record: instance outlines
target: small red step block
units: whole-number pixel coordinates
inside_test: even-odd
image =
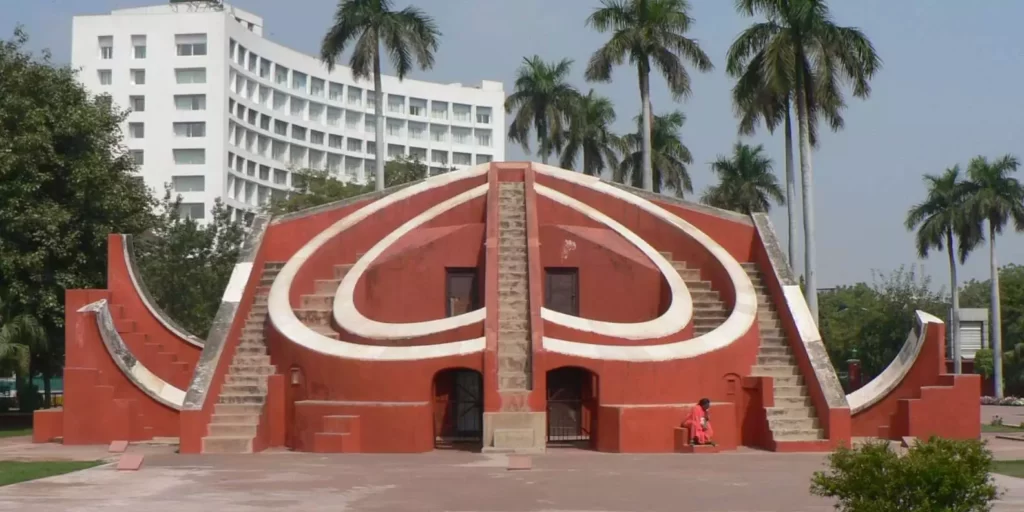
[[[120,457],[117,467],[117,471],[135,471],[139,470],[143,463],[144,455],[137,453],[126,453]]]
[[[128,441],[122,440],[115,440],[110,443],[108,450],[108,452],[113,453],[123,453],[127,450],[128,446]]]

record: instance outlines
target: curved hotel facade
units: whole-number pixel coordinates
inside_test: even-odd
[[[364,182],[375,171],[374,94],[372,81],[354,81],[350,68],[338,65],[331,73],[315,58],[265,39],[262,18],[226,4],[197,1],[111,11],[108,15],[76,16],[73,21],[72,65],[80,70],[79,80],[94,94],[110,94],[116,104],[130,111],[124,125],[125,145],[138,162],[146,184],[159,192],[166,184],[183,197],[182,213],[197,219],[207,218],[216,198],[221,198],[239,218],[292,189],[295,170],[306,168],[326,170],[343,181]],[[386,153],[390,159],[401,155],[420,159],[430,167],[431,174],[504,159],[504,92],[501,82],[485,81],[476,87],[383,77]]]

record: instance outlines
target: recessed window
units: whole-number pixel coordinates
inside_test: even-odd
[[[207,55],[207,38],[206,34],[179,34],[174,37],[178,56],[202,56]]]
[[[137,166],[140,166],[144,165],[144,150],[130,150],[129,155]]]
[[[275,83],[282,85],[287,85],[288,81],[288,77],[289,69],[280,65],[275,65]]]
[[[146,71],[143,69],[131,69],[130,72],[130,83],[133,85],[144,85],[146,82]]]
[[[490,147],[492,144],[492,136],[490,130],[485,130],[477,129],[475,132],[477,145],[486,147]]]
[[[317,144],[322,145],[324,142],[325,134],[322,132],[311,130],[310,133],[310,142],[313,144]]]
[[[206,68],[179,68],[175,70],[176,80],[178,84],[202,84],[206,83]]]
[[[113,36],[100,36],[98,39],[100,58],[104,60],[108,60],[113,58]]]
[[[439,120],[446,120],[448,117],[448,104],[445,102],[439,102],[435,101],[431,103],[431,118]]]
[[[448,153],[445,151],[433,150],[431,153],[431,162],[437,164],[448,164]]]
[[[328,144],[329,147],[337,149],[343,149],[343,137],[338,135],[329,135]]]
[[[347,150],[353,152],[361,152],[363,147],[363,141],[359,139],[349,138],[347,140]]]
[[[176,137],[195,138],[205,137],[205,122],[177,122],[173,124],[173,132]]]
[[[179,216],[188,219],[201,220],[205,218],[205,207],[203,203],[181,203],[179,206]]]
[[[205,189],[205,176],[172,176],[172,186],[176,192],[203,192]]]
[[[98,78],[101,85],[112,85],[112,70],[106,69],[98,70]]]
[[[186,111],[197,111],[206,110],[206,94],[198,94],[196,95],[175,95],[174,100],[176,109]]]
[[[206,161],[205,158],[205,149],[199,148],[190,148],[188,149],[173,149],[173,158],[175,165],[204,165]]]
[[[453,117],[456,122],[471,122],[471,114],[470,116],[471,108],[469,105],[459,104],[453,104]]]
[[[491,124],[491,107],[477,107],[476,123],[481,124]]]
[[[476,162],[477,164],[481,164],[488,163],[492,161],[492,156],[489,155],[479,154],[477,155],[476,156]]]
[[[452,153],[452,160],[454,165],[468,166],[472,164],[471,155],[466,153],[454,152],[456,153]]]
[[[129,137],[135,139],[143,139],[145,136],[144,123],[139,122],[135,123],[129,123],[128,125]]]
[[[286,171],[278,169],[274,169],[274,177],[273,182],[276,184],[283,185],[287,185],[287,177],[288,175]]]
[[[147,54],[146,35],[134,35],[131,37],[133,50],[132,57],[134,59],[145,59]]]
[[[260,165],[259,174],[259,179],[264,180],[264,181],[269,180],[270,176],[270,168],[264,165]]]
[[[135,112],[145,112],[145,96],[130,96],[130,102],[129,100],[131,110]]]

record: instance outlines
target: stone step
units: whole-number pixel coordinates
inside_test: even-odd
[[[772,432],[774,441],[815,441],[825,439],[824,432],[822,429],[812,429],[808,430],[773,430]]]
[[[258,325],[260,326],[245,324],[242,329],[242,336],[251,335],[257,335],[262,336],[264,333],[264,325]]]
[[[499,372],[525,372],[527,368],[529,358],[524,354],[498,354],[498,364]]]
[[[768,356],[789,356],[792,354],[790,348],[784,345],[767,345],[762,344],[759,348],[759,355]]]
[[[787,365],[791,366],[795,365],[795,360],[792,355],[785,354],[787,355],[757,355],[757,365],[762,366],[785,366]]]
[[[527,390],[528,380],[525,372],[505,372],[499,371],[498,378],[499,390]]]
[[[499,282],[498,291],[514,292],[519,292],[524,293],[528,288],[528,283],[523,280],[518,280],[514,281]]]
[[[274,374],[275,370],[274,366],[264,365],[242,365],[232,364],[229,368],[229,373],[242,376],[270,375]]]
[[[270,357],[266,355],[251,356],[247,355],[236,355],[232,362],[232,366],[270,366]]]
[[[791,365],[786,365],[782,366],[753,366],[751,369],[751,376],[767,376],[771,377],[782,376],[795,376],[799,374],[798,367]]]
[[[773,379],[774,386],[777,390],[780,387],[787,387],[791,386],[804,387],[804,382],[803,377],[798,375],[782,375],[778,376],[774,376]]]
[[[319,279],[314,281],[314,293],[318,295],[334,295],[341,283],[341,279]]]
[[[793,408],[769,407],[765,409],[769,420],[773,418],[809,419],[815,417],[813,410],[805,407]]]
[[[521,295],[500,297],[498,306],[499,312],[506,311],[529,312],[529,307],[528,294],[525,293]]]
[[[236,395],[247,395],[264,396],[266,393],[266,386],[258,384],[229,384],[225,383],[221,390],[221,394]]]
[[[520,319],[516,320],[499,321],[499,332],[508,332],[521,331],[529,329],[529,321],[525,319]]]
[[[209,436],[214,437],[246,437],[251,438],[256,435],[257,428],[257,424],[239,423],[240,424],[224,423],[210,423],[208,427]]]
[[[250,318],[254,315],[261,315],[266,316],[268,313],[268,305],[264,304],[256,305],[255,304],[250,307]]]
[[[236,404],[216,403],[214,406],[214,416],[221,415],[226,415],[230,416],[239,415],[248,415],[259,416],[262,411],[262,404]]]
[[[260,418],[260,414],[213,414],[211,417],[211,424],[244,424],[257,425]]]
[[[309,325],[310,329],[319,334],[336,340],[340,339],[340,334],[334,330],[332,326],[328,325]]]
[[[513,227],[499,227],[499,240],[503,238],[512,238],[525,239],[527,235],[525,227]]]
[[[527,272],[527,262],[524,256],[522,259],[516,259],[501,261],[500,260],[498,270],[499,276],[504,272]]]
[[[530,332],[525,329],[511,329],[513,330],[499,331],[498,336],[498,341],[499,345],[504,344],[517,344],[528,343],[530,339]]]
[[[700,296],[711,296],[712,293],[717,298],[717,292],[713,291],[710,281],[692,280],[684,279],[684,282],[691,293],[691,295]]]
[[[779,336],[769,336],[761,335],[761,346],[779,346],[788,347],[789,345],[787,341],[783,337]]]
[[[757,263],[755,262],[741,262],[740,264],[743,269],[749,273],[750,271],[757,272],[758,270]]]
[[[528,338],[519,340],[501,340],[501,334],[499,334],[499,340],[497,344],[497,353],[499,356],[522,357],[527,357],[530,352],[530,343]]]
[[[354,264],[338,264],[333,266],[333,272],[334,278],[339,280],[344,278],[346,274],[350,271]]]
[[[795,398],[807,396],[808,392],[805,386],[783,386],[775,385],[773,388],[775,398],[786,397]]]
[[[772,431],[781,430],[812,430],[819,428],[819,419],[810,417],[804,418],[783,417],[777,416],[775,417],[768,417],[769,427]]]
[[[265,387],[268,380],[269,375],[242,375],[230,373],[226,375],[224,386],[233,385],[253,385]]]
[[[237,347],[236,352],[237,355],[254,356],[262,355],[266,355],[266,347],[267,346],[253,343],[242,343]]]
[[[233,453],[252,453],[252,437],[238,436],[208,436],[203,438],[202,443],[202,453],[209,453],[230,454]]]
[[[218,403],[225,404],[258,404],[262,405],[265,401],[265,396],[261,395],[247,395],[249,394],[242,395],[228,394],[222,393],[218,399]]]
[[[780,339],[784,339],[784,336],[782,330],[778,328],[761,328],[760,331],[760,335],[764,338]]]
[[[297,318],[303,323],[307,325],[330,326],[333,313],[332,309],[294,309],[294,312]]]
[[[328,293],[326,294],[306,294],[301,296],[300,305],[300,309],[329,311],[333,308],[334,297],[334,293]]]
[[[499,257],[505,256],[506,257],[526,259],[527,255],[527,249],[525,243],[516,246],[504,245],[499,245]]]
[[[498,242],[499,252],[515,250],[521,249],[525,252],[527,244],[525,237],[510,237],[500,236]]]
[[[812,403],[810,396],[798,396],[794,397],[788,396],[779,396],[774,398],[775,407],[782,408],[806,408],[811,407]]]

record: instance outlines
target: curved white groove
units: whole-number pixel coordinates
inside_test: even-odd
[[[201,349],[203,348],[205,341],[183,330],[169,322],[164,312],[159,310],[151,303],[147,294],[142,292],[142,288],[139,277],[135,275],[134,256],[129,250],[128,235],[121,235],[121,243],[123,251],[123,255],[128,274],[134,288],[135,292],[145,307],[156,320],[175,336],[179,338],[185,342]]]
[[[851,415],[856,414],[870,407],[889,395],[904,379],[918,359],[921,350],[926,340],[930,324],[943,324],[942,320],[928,313],[918,310],[916,314],[920,335],[916,334],[914,329],[910,330],[907,340],[898,355],[882,372],[863,387],[847,395],[847,400],[851,409]]]
[[[426,191],[446,186],[455,182],[484,175],[489,169],[488,163],[460,171],[455,171],[432,177],[373,202],[346,216],[315,236],[289,259],[276,278],[268,296],[268,312],[271,322],[278,331],[292,342],[310,350],[326,355],[343,358],[365,360],[410,361],[482,352],[485,346],[485,337],[441,344],[401,347],[365,345],[332,339],[311,329],[300,321],[295,314],[289,299],[289,294],[296,275],[309,258],[329,241],[351,227],[392,205]]]
[[[702,231],[674,214],[643,198],[602,182],[599,178],[560,169],[547,165],[532,163],[533,168],[536,172],[561,180],[577,184],[626,202],[666,222],[703,246],[725,269],[735,290],[735,306],[726,321],[712,331],[696,338],[663,344],[643,346],[618,346],[583,343],[547,337],[543,339],[544,350],[591,359],[639,362],[644,361],[660,361],[691,358],[726,347],[750,330],[756,320],[757,310],[757,297],[752,282],[742,267],[729,252]]]
[[[682,278],[666,258],[643,239],[621,224],[588,205],[546,186],[535,184],[534,189],[538,194],[579,212],[595,221],[608,227],[631,243],[653,262],[665,278],[670,289],[671,303],[664,313],[656,319],[643,322],[631,323],[607,322],[568,315],[546,308],[541,307],[541,315],[544,320],[580,331],[633,340],[649,339],[665,337],[679,332],[690,322],[693,312],[692,298]]]
[[[489,188],[489,184],[484,184],[434,206],[418,215],[387,235],[363,255],[346,274],[336,291],[333,309],[333,314],[338,325],[351,333],[365,338],[394,340],[425,336],[482,322],[486,317],[486,308],[482,308],[455,316],[427,321],[403,323],[389,323],[376,321],[368,318],[359,311],[354,302],[354,293],[356,285],[371,263],[375,260],[394,243],[414,229],[448,211],[473,199],[484,196]]]
[[[101,299],[79,308],[78,313],[94,313],[101,340],[115,364],[131,383],[148,396],[160,403],[175,410],[181,410],[185,399],[185,392],[156,375],[141,363],[131,352],[117,331],[106,299]]]

